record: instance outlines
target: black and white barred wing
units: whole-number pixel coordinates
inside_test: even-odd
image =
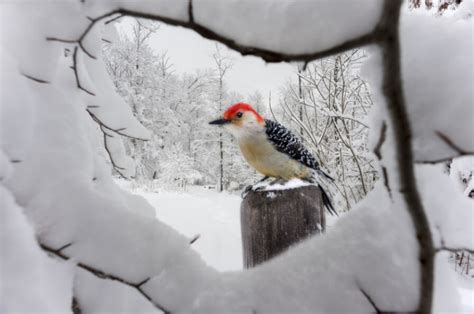
[[[315,170],[320,170],[319,164],[317,161],[301,142],[299,138],[295,136],[292,132],[279,123],[269,120],[265,120],[265,129],[267,136],[269,140],[279,152],[283,153],[303,164],[308,167]]]
[[[317,161],[296,136],[289,130],[280,124],[270,120],[265,120],[265,128],[266,134],[269,140],[279,152],[286,154],[291,158],[316,171],[314,178],[313,179],[318,185],[322,193],[323,201],[324,204],[328,210],[332,215],[338,215],[332,204],[331,198],[328,193],[330,189],[328,185],[328,181],[333,183],[334,179],[320,169],[319,163]]]

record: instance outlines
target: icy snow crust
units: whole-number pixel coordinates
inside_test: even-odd
[[[79,38],[89,22],[87,16],[96,17],[120,7],[184,21],[188,20],[187,1],[72,1],[2,2],[0,6],[1,35],[0,172],[1,253],[0,312],[28,311],[69,312],[73,294],[85,312],[149,312],[158,309],[135,289],[118,281],[99,277],[72,264],[81,263],[134,284],[145,282],[141,288],[155,303],[174,312],[191,311],[204,313],[243,312],[374,312],[364,293],[370,296],[381,310],[414,311],[418,298],[418,275],[417,246],[411,225],[394,184],[391,199],[381,182],[354,211],[347,215],[326,235],[305,241],[274,260],[248,271],[221,274],[205,264],[190,246],[187,238],[153,217],[153,209],[143,199],[124,192],[112,181],[108,153],[126,177],[133,176],[133,162],[124,152],[121,135],[145,139],[150,135],[133,116],[127,104],[117,96],[100,57],[100,41],[103,35],[113,40],[113,24],[98,23],[81,43],[97,59],[91,59],[79,46],[74,64],[73,56],[78,44],[45,40],[48,36],[72,41]],[[472,74],[466,65],[472,65],[472,48],[457,36],[473,36],[465,21],[435,25],[425,17],[416,18],[408,14],[402,20],[402,62],[407,101],[415,132],[417,158],[441,158],[453,152],[433,136],[435,129],[445,133],[468,150],[472,125],[464,124],[472,109]],[[334,2],[267,1],[253,2],[205,2],[195,0],[194,19],[239,43],[287,53],[315,52],[349,40],[373,29],[380,14],[381,1]],[[461,214],[445,216],[453,208],[441,200],[429,201],[433,194],[429,187],[442,187],[447,201],[454,193],[436,169],[422,169],[417,173],[424,185],[421,191],[432,224],[441,230],[436,243],[472,246],[471,237],[466,237],[472,202],[456,199],[456,210]],[[60,253],[73,259],[67,262],[41,251],[40,244],[56,250],[67,245]],[[436,36],[427,36],[420,42],[417,31],[436,27]],[[382,155],[393,156],[390,128]],[[433,62],[413,62],[409,59],[419,51],[430,52],[423,57]],[[382,161],[392,178],[397,178],[392,159]],[[99,131],[90,114],[108,128]],[[419,91],[411,88],[426,79],[430,81]],[[442,61],[448,55],[452,68]],[[105,136],[109,152],[103,152]],[[447,116],[457,123],[446,124]],[[94,94],[78,89],[78,80],[83,88]],[[460,120],[466,131],[459,131]],[[451,75],[443,82],[444,72]],[[466,219],[460,228],[459,219]]]

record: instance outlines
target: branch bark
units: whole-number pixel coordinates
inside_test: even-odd
[[[399,190],[404,199],[415,229],[419,247],[420,276],[419,280],[420,290],[420,297],[417,312],[424,313],[431,313],[433,293],[434,261],[435,250],[429,225],[416,184],[414,169],[414,162],[412,146],[412,132],[402,88],[399,30],[399,20],[402,1],[385,0],[383,14],[380,27],[384,34],[383,39],[380,43],[383,56],[383,92],[387,101],[387,107],[393,129],[395,143],[397,167],[400,175]]]
[[[474,155],[474,151],[465,150],[453,141],[450,137],[443,133],[439,131],[435,131],[436,135],[448,146],[457,154],[454,156],[448,156],[448,157],[435,160],[417,160],[416,163],[427,164],[435,164],[437,163],[449,161],[455,157],[466,156],[470,156]]]
[[[188,11],[188,21],[180,20],[160,15],[120,8],[103,14],[95,18],[90,19],[91,22],[77,39],[64,39],[53,37],[47,37],[46,40],[67,43],[76,44],[91,58],[96,59],[96,57],[86,50],[83,44],[84,39],[96,23],[97,23],[108,17],[115,15],[124,16],[129,16],[137,18],[143,18],[158,21],[175,26],[179,26],[193,30],[205,38],[217,41],[236,51],[240,52],[243,55],[252,55],[257,56],[268,62],[310,61],[322,58],[348,50],[371,44],[379,41],[381,32],[378,26],[372,31],[359,37],[353,38],[331,48],[325,50],[308,53],[294,54],[283,53],[266,49],[250,46],[240,44],[234,40],[224,36],[209,28],[198,23],[194,19],[192,0],[189,0]]]
[[[471,254],[474,254],[474,250],[472,249],[467,248],[463,247],[447,247],[443,246],[436,249],[436,251],[437,253],[442,251],[446,251],[454,253],[462,252],[463,251],[467,252]]]

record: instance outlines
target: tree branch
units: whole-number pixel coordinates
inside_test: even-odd
[[[23,73],[20,75],[24,75],[23,76],[38,83],[47,84],[51,83],[50,82],[45,80],[40,79]]]
[[[262,48],[251,46],[243,45],[230,38],[226,37],[211,29],[198,23],[194,19],[192,0],[190,0],[188,6],[188,21],[184,21],[160,15],[120,8],[101,15],[95,18],[90,18],[91,22],[77,39],[63,39],[52,37],[47,37],[46,40],[77,44],[89,57],[95,59],[97,58],[87,51],[83,45],[84,39],[95,24],[106,18],[116,14],[120,16],[129,16],[137,18],[144,18],[162,22],[170,25],[179,26],[193,30],[208,39],[215,40],[244,55],[252,55],[260,57],[267,62],[296,61],[310,61],[322,58],[356,48],[378,42],[383,38],[383,32],[378,25],[373,31],[363,35],[346,41],[329,49],[309,53],[293,54],[283,53]]]
[[[196,234],[189,242],[191,244],[195,243],[201,236],[200,234]]]
[[[105,131],[103,126],[101,124],[100,128],[103,133],[103,135],[104,147],[108,155],[113,168],[121,177],[128,180],[129,178],[121,172],[123,171],[121,170],[125,170],[125,168],[118,166],[115,162],[112,154],[109,149],[107,139],[109,137],[114,137],[110,135]]]
[[[83,87],[80,82],[78,70],[77,65],[77,55],[78,49],[77,45],[74,49],[73,56],[73,65],[71,68],[73,69],[75,77],[77,87],[81,90],[85,92],[90,95],[95,96],[95,93],[92,92]]]
[[[415,161],[416,163],[421,164],[434,164],[442,162],[446,162],[451,160],[454,158],[464,156],[470,156],[474,155],[474,151],[471,151],[465,150],[459,146],[450,138],[445,134],[439,131],[435,131],[436,135],[448,146],[454,151],[456,152],[456,156],[449,156],[447,157],[434,160],[419,160]]]
[[[380,160],[382,159],[381,148],[384,143],[386,139],[386,137],[387,125],[385,121],[382,122],[382,127],[381,127],[379,139],[373,151],[377,158]]]
[[[134,288],[144,297],[150,302],[159,310],[165,313],[172,313],[161,305],[155,301],[141,289],[141,286],[147,282],[151,278],[147,278],[139,283],[134,283],[117,276],[107,273],[101,270],[86,264],[79,262],[75,265],[101,279],[117,281],[123,284]],[[60,251],[72,244],[67,244],[59,249],[55,249],[43,244],[39,244],[42,249],[50,254],[60,258],[64,260],[68,260],[71,258]]]
[[[472,249],[467,248],[463,247],[449,247],[443,246],[435,249],[436,253],[444,251],[452,252],[453,253],[457,253],[463,251],[467,252],[471,254],[474,254],[474,250]]]
[[[123,131],[127,129],[128,128],[119,128],[115,129],[108,126],[103,122],[93,113],[88,109],[86,109],[86,110],[96,123],[97,123],[101,126],[102,126],[106,129],[114,132],[120,135],[131,139],[135,139],[143,141],[147,141],[147,139],[131,136],[122,132]],[[88,106],[88,108],[96,108],[93,106]]]
[[[117,15],[117,16],[108,20],[103,23],[106,24],[106,25],[115,21],[123,17],[123,15]]]
[[[380,133],[379,139],[373,151],[379,161],[383,160],[382,159],[381,149],[384,143],[385,143],[386,137],[387,125],[385,121],[383,121]],[[382,176],[384,184],[389,194],[390,198],[392,198],[392,193],[389,180],[388,179],[388,174],[387,170],[385,166],[382,166]]]
[[[397,167],[399,172],[399,189],[405,201],[407,209],[413,222],[419,246],[420,275],[419,279],[420,297],[417,312],[424,313],[431,313],[434,281],[434,250],[431,232],[426,214],[424,210],[416,184],[412,146],[412,132],[404,97],[402,83],[400,48],[399,31],[399,20],[402,1],[384,0],[384,11],[381,21],[381,29],[384,35],[380,44],[382,49],[383,59],[383,92],[386,99],[388,112],[391,119],[394,135]]]
[[[78,302],[76,297],[73,297],[72,299],[71,310],[72,308],[72,313],[75,314],[82,314],[82,310]]]
[[[83,42],[84,39],[96,23],[100,21],[105,18],[120,12],[113,11],[104,14],[95,18],[88,18],[91,22],[85,29],[78,39],[62,39],[54,37],[46,37],[47,42],[48,41],[53,41],[66,43],[77,44],[83,51],[86,55],[93,59],[97,58],[94,56],[84,47]]]
[[[369,295],[361,286],[357,280],[356,283],[356,284],[358,288],[360,291],[372,306],[374,308],[374,312],[377,313],[382,313],[382,312],[377,306],[374,301]]]

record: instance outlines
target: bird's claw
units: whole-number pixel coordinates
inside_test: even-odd
[[[250,191],[261,191],[265,189],[265,187],[263,186],[259,186],[255,188],[254,189],[254,185],[248,185],[241,194],[241,198],[244,199]]]
[[[264,176],[263,178],[258,181],[253,185],[251,185],[247,186],[241,194],[241,198],[244,199],[249,192],[252,191],[260,191],[264,189],[264,186],[259,186],[256,188],[253,187],[256,185],[257,185],[262,182],[266,181],[269,177],[270,176]]]
[[[250,186],[247,186],[241,194],[241,198],[244,199],[248,193],[252,190],[253,186],[252,185],[248,185]]]
[[[286,181],[280,178],[278,178],[269,183],[269,185],[273,186],[273,185],[277,184],[281,184],[285,182]]]

